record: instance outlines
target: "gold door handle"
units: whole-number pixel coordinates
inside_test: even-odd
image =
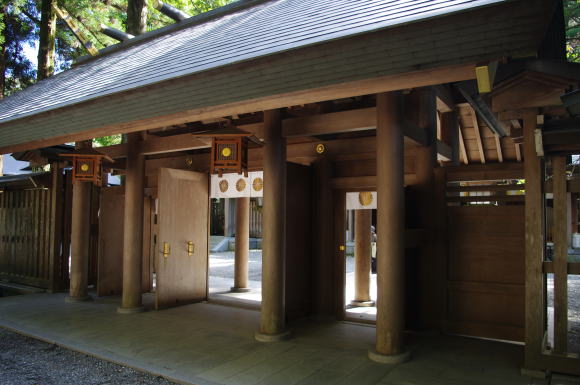
[[[163,256],[166,258],[170,255],[170,244],[166,242],[163,242],[163,249],[161,251]]]
[[[194,243],[192,241],[188,241],[187,244],[187,251],[189,256],[192,256],[194,253]]]

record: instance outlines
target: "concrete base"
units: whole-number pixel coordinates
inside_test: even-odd
[[[249,288],[245,288],[231,287],[230,291],[234,293],[246,293],[251,291],[251,289]]]
[[[261,342],[278,342],[282,341],[287,340],[291,337],[291,332],[288,330],[281,333],[275,334],[267,334],[259,332],[255,332],[255,340]]]
[[[398,364],[403,363],[409,360],[412,354],[408,350],[400,354],[394,355],[385,355],[377,352],[373,349],[368,351],[368,355],[369,359],[375,362],[383,364]]]
[[[87,295],[88,296],[80,297],[66,296],[65,298],[65,302],[68,303],[75,303],[91,301],[94,299],[91,296]]]
[[[375,301],[362,301],[353,300],[349,303],[353,307],[371,307],[375,306]]]
[[[120,314],[132,314],[141,313],[145,311],[145,309],[142,305],[141,307],[129,308],[117,307],[116,311]]]

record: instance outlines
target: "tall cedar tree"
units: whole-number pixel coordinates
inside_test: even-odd
[[[38,59],[37,80],[41,80],[52,76],[54,72],[56,29],[56,15],[52,5],[57,1],[55,0],[42,0],[41,5],[41,15],[39,37]]]
[[[147,0],[128,0],[127,13],[126,32],[133,35],[139,35],[145,33],[147,30],[147,15],[148,13]]]

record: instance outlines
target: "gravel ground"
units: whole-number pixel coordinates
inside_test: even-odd
[[[162,378],[135,371],[129,368],[114,364],[75,352],[1,329],[0,330],[0,385],[7,385],[128,385],[169,385],[174,384]]]

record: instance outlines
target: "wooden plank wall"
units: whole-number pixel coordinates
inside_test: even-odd
[[[51,253],[51,218],[54,214],[51,209],[51,200],[53,192],[47,188],[6,191],[0,193],[0,278],[9,281],[48,289],[51,288],[51,263],[50,259]]]
[[[517,341],[524,341],[525,313],[525,304],[524,289],[525,285],[524,220],[524,206],[505,206],[483,205],[481,206],[464,206],[448,207],[448,224],[449,242],[447,294],[447,331],[460,334]]]

